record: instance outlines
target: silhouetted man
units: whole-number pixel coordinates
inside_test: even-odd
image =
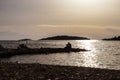
[[[72,47],[71,43],[69,42],[67,43],[65,48],[67,49],[71,49]]]
[[[4,50],[3,46],[1,44],[0,46],[0,50]]]

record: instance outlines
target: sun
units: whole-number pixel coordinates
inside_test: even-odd
[[[66,5],[68,5],[72,7],[76,7],[74,6],[79,7],[83,7],[85,8],[88,7],[86,8],[91,7],[98,7],[102,6],[102,3],[106,1],[103,0],[65,0]]]
[[[79,2],[83,4],[84,5],[89,5],[87,6],[91,5],[94,5],[102,3],[101,2],[101,0],[79,0]],[[77,0],[77,1],[78,1],[78,0]]]

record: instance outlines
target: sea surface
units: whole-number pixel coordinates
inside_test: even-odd
[[[69,42],[71,43],[73,48],[80,48],[90,50],[90,51],[85,52],[81,52],[73,53],[75,52],[67,53],[58,53],[50,54],[44,55],[46,54],[38,55],[26,55],[14,56],[10,58],[4,59],[0,59],[0,61],[5,62],[11,62],[28,63],[38,63],[43,64],[58,65],[75,66],[91,67],[100,68],[104,68],[111,69],[120,70],[120,41],[111,41],[93,40],[49,40],[44,41],[24,41],[20,42],[14,41],[0,41],[0,43],[3,47],[8,48],[17,48],[19,44],[25,43],[28,47],[33,48],[49,47],[54,48],[61,48],[65,47],[65,45]]]

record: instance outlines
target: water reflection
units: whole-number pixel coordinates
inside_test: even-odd
[[[77,41],[48,41],[30,42],[28,46],[31,47],[35,47],[33,48],[39,47],[40,49],[41,45],[43,47],[51,47],[63,48],[67,42],[70,42],[74,48],[83,48],[91,51],[86,52],[70,53],[59,53],[44,55],[27,55],[15,56],[8,59],[2,59],[2,61],[9,62],[17,62],[15,61],[22,63],[37,63],[44,64],[59,65],[76,66],[94,67],[99,68],[117,69],[119,69],[120,71],[120,49],[120,45],[118,41],[106,41],[90,40],[79,40],[81,41],[75,40]],[[6,45],[11,46],[17,46],[17,44],[13,43],[9,44],[9,43]],[[7,43],[3,43],[1,44],[5,44]]]
[[[80,40],[76,41],[77,43],[77,47],[81,47],[87,49],[88,50],[95,51],[95,45],[94,44],[98,41],[96,40],[85,40],[81,41]]]
[[[95,54],[95,50],[96,51],[94,43],[98,41],[96,40],[89,41],[85,40],[87,41],[77,41],[77,46],[80,47],[82,47],[80,46],[81,44],[85,46],[82,46],[84,48],[91,51],[87,52],[85,52],[82,54],[82,58],[83,62],[82,66],[91,67],[98,67],[99,65],[97,57],[97,54]]]
[[[99,67],[99,64],[96,62],[98,62],[97,55],[93,53],[88,54],[90,53],[86,54],[83,54],[83,58],[81,59],[83,59],[83,63],[82,66],[91,67]]]

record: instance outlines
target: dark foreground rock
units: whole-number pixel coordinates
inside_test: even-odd
[[[99,69],[91,68],[77,67],[61,66],[44,65],[38,64],[26,64],[10,63],[0,63],[0,80],[120,80],[120,70],[111,70]]]
[[[13,56],[19,55],[23,55],[30,54],[28,55],[42,54],[46,54],[59,53],[63,53],[67,52],[65,53],[75,52],[88,51],[90,50],[76,48],[69,48],[71,49],[67,48],[44,48],[36,49],[32,49],[28,48],[25,46],[26,47],[15,49],[6,49],[2,51],[0,51],[0,58],[9,58]]]

